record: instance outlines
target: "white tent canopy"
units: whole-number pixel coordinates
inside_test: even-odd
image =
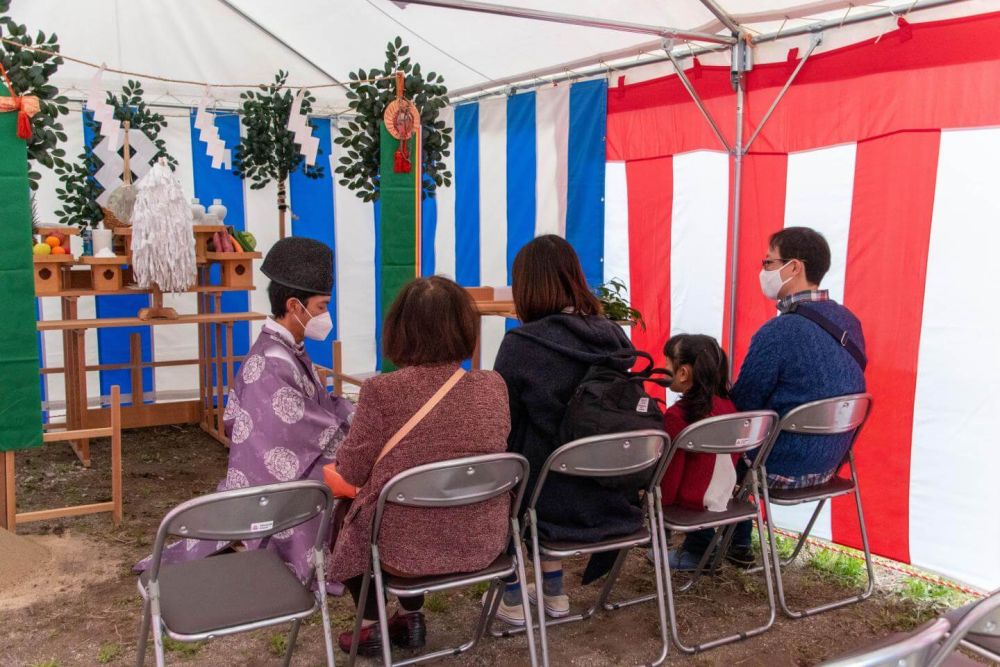
[[[551,79],[585,73],[615,75],[627,66],[629,82],[669,73],[670,63],[635,69],[642,61],[663,56],[662,39],[654,35],[379,0],[300,0],[278,3],[267,0],[106,0],[13,0],[11,12],[20,23],[58,33],[63,54],[112,68],[172,79],[221,84],[267,83],[278,69],[290,70],[290,85],[326,86],[348,80],[349,72],[382,65],[386,43],[398,35],[410,46],[413,59],[426,71],[442,73],[449,88],[460,95],[539,85]],[[845,0],[720,0],[721,8],[752,34],[774,34],[829,20],[839,28],[829,33],[818,52],[882,34],[896,26],[893,14],[870,22],[839,24],[889,9],[915,23],[1000,9],[999,0],[969,0],[920,10],[927,0],[886,0],[882,3],[858,3]],[[625,4],[596,0],[505,0],[503,5],[547,12],[729,36],[729,31],[700,0],[631,0]],[[165,82],[142,76],[148,100],[190,106],[204,95],[204,86]],[[83,97],[95,70],[74,62],[65,62],[54,82],[76,99]],[[314,88],[319,101],[317,112],[333,115],[348,108],[343,87]],[[784,59],[789,48],[808,44],[808,35],[761,45],[756,54],[757,61]],[[241,88],[213,88],[212,95],[224,106],[236,104]],[[128,77],[105,73],[104,85],[112,89]],[[728,63],[727,53],[704,56],[705,64]],[[680,54],[704,43],[692,42],[675,46]]]

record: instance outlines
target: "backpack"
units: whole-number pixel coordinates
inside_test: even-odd
[[[594,364],[590,367],[570,399],[559,430],[560,442],[566,443],[580,438],[626,431],[649,429],[662,430],[664,417],[660,402],[646,391],[644,383],[651,382],[666,387],[670,384],[668,370],[654,367],[651,355],[639,350],[624,350],[608,357],[605,363]],[[618,478],[596,479],[602,485],[622,489],[636,489],[647,484],[652,471],[639,473]],[[640,359],[647,360],[647,368],[637,371],[620,371],[609,364],[616,360]]]

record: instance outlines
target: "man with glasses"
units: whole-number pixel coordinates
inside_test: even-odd
[[[846,307],[830,299],[828,291],[819,287],[830,266],[831,256],[828,243],[820,233],[805,227],[789,227],[771,235],[760,275],[761,288],[765,298],[776,301],[778,316],[765,323],[754,335],[737,380],[731,391],[732,400],[740,411],[767,409],[776,411],[780,416],[807,402],[865,391],[863,334],[860,322]],[[802,488],[824,483],[832,477],[850,445],[850,434],[818,437],[783,433],[776,442],[767,462],[768,484],[776,488]],[[671,566],[680,569],[695,569],[715,531],[708,530],[689,534],[682,550],[670,554]],[[727,556],[733,564],[748,567],[755,561],[751,547],[751,521],[738,526]]]

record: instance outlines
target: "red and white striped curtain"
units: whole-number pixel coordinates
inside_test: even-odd
[[[621,276],[629,283],[634,305],[645,314],[648,330],[632,332],[637,346],[659,354],[670,333],[691,332],[714,334],[729,348],[738,369],[754,331],[776,311],[760,293],[757,276],[769,235],[785,226],[802,225],[820,230],[831,244],[832,266],[822,285],[862,319],[870,361],[866,378],[876,406],[856,450],[867,526],[875,553],[937,571],[986,590],[1000,586],[1000,315],[991,290],[1000,260],[1000,49],[1000,14],[902,27],[875,40],[811,57],[744,159],[738,248],[735,341],[727,341],[733,176],[731,161],[675,76],[609,89],[607,141],[605,277]],[[745,137],[750,135],[794,68],[797,54],[790,52],[788,62],[758,66],[747,77]],[[689,71],[694,85],[732,143],[736,106],[727,68],[698,67]],[[842,544],[861,546],[851,501],[841,498],[822,514],[814,533]],[[802,528],[812,507],[779,514],[780,523]]]

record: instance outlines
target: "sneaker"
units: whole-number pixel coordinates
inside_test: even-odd
[[[741,546],[731,545],[726,554],[726,560],[731,564],[740,569],[751,569],[755,564],[756,560],[755,555],[751,547],[747,546]]]
[[[525,619],[523,607],[520,603],[508,606],[501,596],[501,598],[495,617],[500,620],[508,624],[516,626],[525,626]],[[482,602],[485,606],[488,593],[483,594]]]
[[[560,618],[568,616],[570,612],[570,604],[568,595],[562,594],[554,596],[548,595],[543,595],[546,614],[552,618]],[[530,583],[527,585],[529,602],[534,605],[537,605],[537,600],[535,584]]]
[[[416,612],[402,613],[398,610],[388,621],[389,634],[391,643],[398,647],[408,649],[415,649],[424,647],[426,643],[426,624],[424,614],[418,611]]]
[[[693,571],[697,570],[703,555],[697,555],[691,552],[681,549],[677,550],[670,550],[668,553],[668,562],[670,570],[677,571]],[[706,566],[711,567],[711,561]]]
[[[381,656],[382,650],[381,639],[378,622],[361,629],[358,645],[357,655],[367,657]],[[338,643],[341,650],[345,653],[350,654],[353,635],[353,629],[340,634],[338,638]]]

